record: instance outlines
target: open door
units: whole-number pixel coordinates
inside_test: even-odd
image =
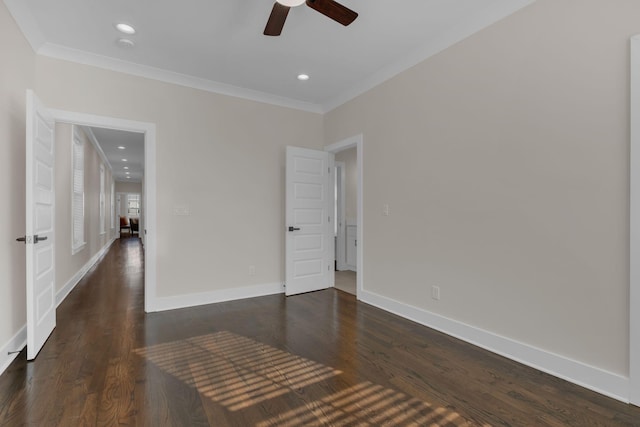
[[[26,235],[18,239],[25,242],[26,252],[27,339],[27,360],[33,360],[37,355],[56,325],[55,283],[54,230],[54,208],[55,194],[54,165],[54,119],[30,89],[27,93],[26,131]]]
[[[287,296],[328,288],[332,283],[334,275],[333,210],[332,175],[334,155],[328,152],[287,146],[286,155],[286,282],[285,292]]]

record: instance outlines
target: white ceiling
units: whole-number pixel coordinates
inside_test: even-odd
[[[131,182],[141,182],[144,172],[144,134],[118,130],[92,127],[92,128],[85,129],[88,133],[92,133],[106,157],[112,169],[114,181]],[[123,150],[117,147],[125,147]]]
[[[304,5],[291,9],[281,37],[269,37],[262,34],[273,4],[273,0],[26,0],[3,0],[36,52],[43,55],[74,61],[207,90],[310,111],[326,112],[413,65],[525,6],[533,0],[340,0],[343,4],[359,13],[359,17],[346,28]],[[113,25],[118,22],[133,24],[138,33],[130,37],[136,47],[125,49],[115,43],[121,35]],[[310,80],[302,83],[295,78],[300,73],[310,74]]]

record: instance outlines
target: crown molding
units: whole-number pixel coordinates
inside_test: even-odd
[[[85,126],[79,126],[84,132],[87,136],[94,148],[97,152],[102,161],[106,164],[110,172],[113,174],[113,168],[111,164],[100,145],[100,144],[92,130],[91,127]]]
[[[44,43],[36,53],[40,55],[82,64],[141,77],[224,95],[294,109],[316,113],[323,113],[320,105],[301,101],[240,87],[179,73],[117,59],[50,43]]]
[[[96,67],[209,92],[293,109],[322,114],[327,113],[423,61],[525,7],[536,0],[512,0],[506,5],[495,5],[459,23],[436,39],[398,61],[367,77],[351,88],[321,104],[297,100],[268,93],[222,83],[206,79],[113,58],[46,42],[44,37],[24,1],[20,0],[3,0],[8,9],[35,52],[40,55]]]

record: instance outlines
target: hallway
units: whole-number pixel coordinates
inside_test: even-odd
[[[277,295],[152,314],[143,313],[143,254],[139,239],[117,239],[103,260],[89,272],[58,309],[58,325],[34,363],[26,363],[24,350],[0,378],[0,426],[287,426],[328,425],[401,426],[418,425],[459,426],[473,425],[640,426],[640,409],[628,406],[356,301],[351,295],[331,289],[288,298]]]

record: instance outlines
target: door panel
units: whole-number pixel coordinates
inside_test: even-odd
[[[26,166],[26,260],[27,328],[27,359],[34,359],[55,327],[56,322],[55,289],[54,217],[55,188],[54,183],[54,120],[48,111],[31,91],[27,91]]]
[[[331,285],[333,252],[332,233],[333,215],[331,189],[333,162],[333,154],[322,151],[287,146],[286,197],[286,296],[327,288]]]

